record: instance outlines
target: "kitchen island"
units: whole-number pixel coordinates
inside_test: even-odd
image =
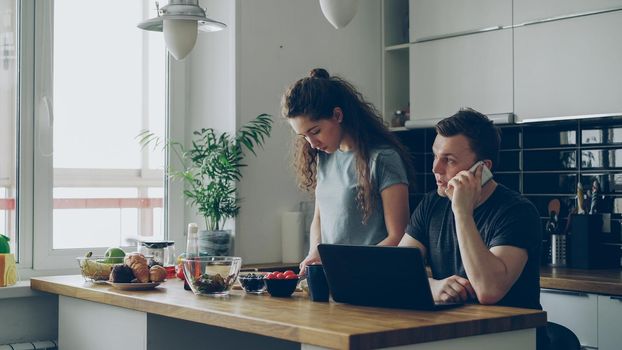
[[[313,303],[302,293],[297,292],[290,298],[275,298],[268,295],[249,295],[236,289],[226,298],[199,297],[183,289],[183,283],[178,280],[168,281],[150,291],[122,291],[108,285],[85,282],[80,275],[31,278],[31,289],[59,295],[59,343],[61,349],[168,349],[172,348],[215,349],[254,348],[287,349],[365,349],[384,348],[415,349],[478,349],[482,348],[535,349],[535,328],[546,324],[546,313],[541,311],[494,306],[467,305],[452,309],[432,312],[364,307],[335,303]]]

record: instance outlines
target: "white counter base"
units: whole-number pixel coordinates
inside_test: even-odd
[[[88,349],[95,350],[128,349],[136,350],[145,349],[153,350],[168,349],[241,349],[246,348],[280,350],[296,349],[307,350],[319,350],[325,348],[272,338],[270,334],[258,335],[161,316],[119,307],[64,296],[60,295],[59,300],[59,349],[68,350],[77,350]],[[535,328],[515,331],[489,334],[388,348],[398,350],[433,350],[437,349],[450,350],[469,350],[492,349],[517,350],[535,349]]]

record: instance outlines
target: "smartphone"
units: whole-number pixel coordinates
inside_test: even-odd
[[[476,173],[475,172],[478,166],[483,165],[482,170],[481,186],[483,186],[494,177],[492,173],[484,163],[483,161],[478,161],[468,170],[472,173]]]

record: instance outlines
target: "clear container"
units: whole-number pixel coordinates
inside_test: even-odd
[[[150,256],[153,261],[154,262],[163,266],[167,272],[167,278],[173,278],[175,275],[176,258],[175,253],[174,241],[140,241],[139,252],[146,256]]]
[[[198,257],[190,257],[182,259],[185,277],[192,291],[197,295],[226,296],[237,278],[241,267],[242,261],[241,257],[205,256]]]

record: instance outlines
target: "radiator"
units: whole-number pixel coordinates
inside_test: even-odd
[[[58,350],[57,341],[41,341],[21,343],[16,343],[10,344],[0,345],[0,350]]]

